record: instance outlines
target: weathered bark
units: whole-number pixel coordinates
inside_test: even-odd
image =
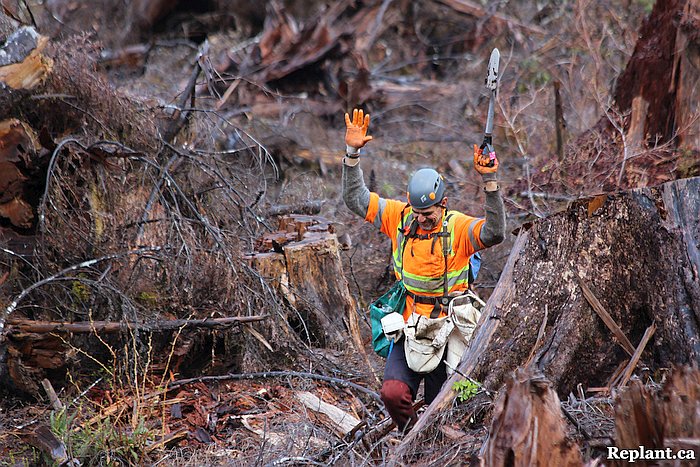
[[[579,284],[580,276],[635,347],[639,344],[647,328],[654,322],[656,330],[642,355],[642,360],[651,370],[678,364],[700,363],[700,248],[700,177],[670,182],[659,187],[642,189],[606,196],[604,204],[597,200],[576,202],[566,211],[538,221],[521,230],[494,293],[487,303],[479,325],[456,373],[448,381],[397,452],[405,452],[437,414],[451,404],[454,398],[452,384],[464,374],[481,381],[491,390],[498,390],[512,371],[526,362],[535,349],[533,361],[561,394],[568,394],[579,382],[585,387],[604,387],[620,364],[626,365],[629,356],[612,338],[613,334],[586,300]],[[547,323],[542,344],[533,350],[546,308]]]
[[[38,160],[39,144],[33,130],[27,124],[16,119],[0,121],[0,217],[8,219],[13,226],[24,229],[32,227],[36,213],[32,205],[38,197],[31,192],[32,182],[27,183],[41,161]]]
[[[670,0],[656,2],[654,8],[639,30],[639,38],[626,68],[618,78],[612,94],[613,104],[592,128],[578,136],[568,149],[570,153],[561,165],[561,181],[569,192],[592,193],[661,184],[674,178],[697,176],[700,170],[700,111],[698,93],[700,86],[700,36],[697,31],[700,24],[700,0]],[[579,174],[579,178],[573,179],[566,174]]]
[[[684,9],[676,39],[676,49],[684,52],[675,55],[674,67],[676,95],[676,126],[678,130],[678,146],[681,150],[700,152],[700,0],[689,0]]]
[[[582,466],[581,455],[576,444],[566,437],[566,423],[562,416],[559,398],[549,382],[541,375],[534,374],[530,371],[519,369],[507,383],[497,402],[488,440],[485,444],[481,458],[481,465],[490,467],[511,466]]]
[[[643,446],[648,450],[652,450],[669,448],[674,451],[681,449],[697,449],[700,438],[700,373],[697,368],[682,367],[673,372],[661,391],[657,395],[637,381],[633,382],[627,391],[623,392],[616,401],[615,410],[616,439],[615,446],[621,449],[639,450],[639,446]],[[613,465],[631,465],[624,460]],[[686,465],[696,465],[696,460]]]
[[[655,322],[657,329],[641,360],[653,367],[666,367],[674,363],[700,362],[700,285],[698,278],[700,259],[697,240],[700,235],[700,177],[672,182],[656,188],[644,189],[608,196],[604,205],[590,215],[585,202],[576,203],[568,211],[534,224],[525,234],[527,238],[521,249],[512,252],[517,258],[512,279],[498,285],[512,290],[510,298],[492,304],[502,324],[480,360],[476,376],[493,389],[501,386],[505,373],[512,370],[535,343],[537,328],[542,319],[545,303],[549,311],[547,340],[535,356],[537,364],[553,382],[561,394],[567,394],[578,383],[590,386],[604,386],[614,369],[628,355],[611,339],[612,334],[589,305],[578,283],[578,277],[582,278],[636,348],[648,326]],[[509,348],[505,354],[498,348]]]
[[[697,66],[699,41],[698,26],[700,22],[700,0],[669,0],[657,1],[652,12],[639,31],[639,39],[629,63],[618,80],[614,95],[616,103],[622,113],[632,110],[631,121],[642,127],[637,130],[644,140],[652,142],[659,136],[663,142],[672,140],[678,136],[685,146],[697,150],[698,124],[697,84],[700,79],[700,70]],[[687,126],[691,121],[695,121],[694,125]]]
[[[41,381],[45,378],[60,374],[64,377],[66,366],[73,362],[73,356],[69,356],[69,349],[66,341],[62,340],[57,336],[31,333],[12,333],[7,340],[0,345],[0,373],[3,377],[2,384],[12,388],[16,393],[25,393],[41,398],[42,390]]]

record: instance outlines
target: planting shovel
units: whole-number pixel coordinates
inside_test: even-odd
[[[494,48],[490,56],[487,73],[485,81],[486,88],[491,92],[488,109],[486,125],[483,142],[480,147],[483,154],[488,154],[490,159],[488,166],[493,166],[496,155],[492,143],[492,137],[494,114],[494,108],[498,85],[500,53],[498,49]]]

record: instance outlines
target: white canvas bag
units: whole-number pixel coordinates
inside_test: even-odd
[[[404,347],[407,364],[411,370],[420,373],[429,373],[436,368],[442,359],[449,335],[453,332],[454,326],[452,320],[446,317],[434,319],[414,313],[409,317],[404,328],[405,339]]]
[[[448,377],[452,373],[454,368],[458,366],[472,336],[481,315],[481,313],[472,303],[473,299],[477,301],[483,306],[484,302],[471,292],[466,292],[468,293],[455,298],[450,302],[448,314],[449,318],[454,325],[447,341],[447,351],[445,357]]]

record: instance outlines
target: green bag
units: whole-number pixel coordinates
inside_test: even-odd
[[[370,315],[372,335],[372,342],[374,351],[382,357],[386,358],[389,352],[390,344],[383,331],[381,319],[389,313],[397,312],[403,315],[406,298],[406,290],[401,281],[397,281],[385,294],[370,304]]]

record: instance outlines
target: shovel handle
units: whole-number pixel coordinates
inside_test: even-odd
[[[480,147],[482,154],[488,154],[490,160],[486,167],[494,167],[494,161],[496,157],[495,150],[492,144],[492,135],[484,135],[484,139]]]

